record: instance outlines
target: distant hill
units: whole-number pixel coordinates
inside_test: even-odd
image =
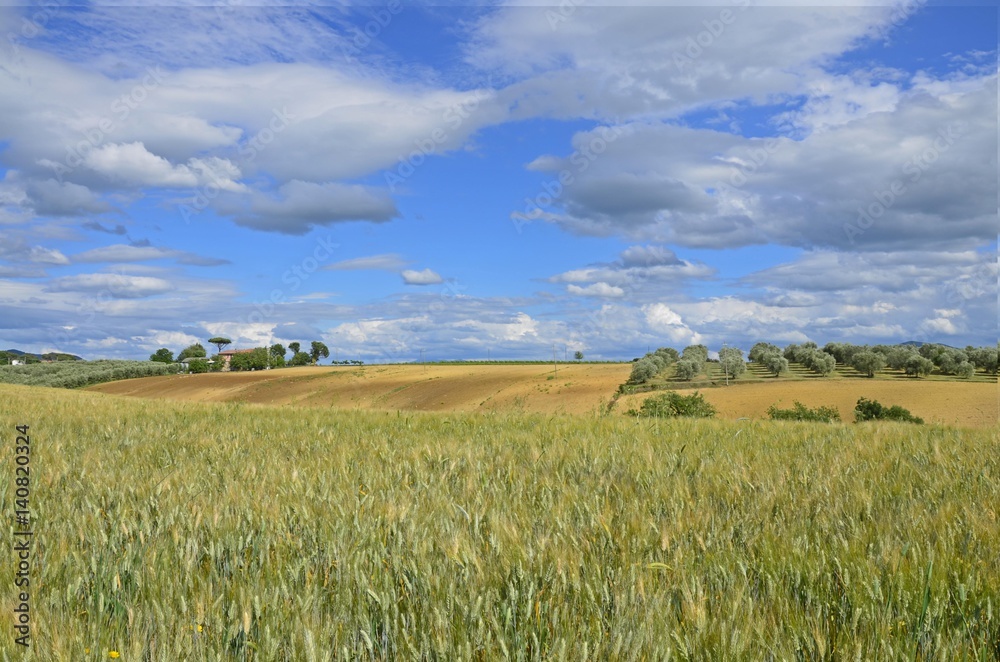
[[[42,354],[29,353],[18,349],[8,349],[0,352],[0,356],[4,355],[23,356],[31,356],[40,360],[55,361],[82,361],[83,358],[75,355],[63,353],[53,352]]]

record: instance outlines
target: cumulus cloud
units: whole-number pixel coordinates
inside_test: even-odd
[[[672,343],[684,346],[701,343],[703,339],[701,334],[691,329],[683,320],[681,315],[662,302],[644,306],[642,308],[647,323],[655,333],[667,338]]]
[[[802,138],[746,138],[724,132],[657,123],[635,123],[582,171],[570,157],[545,161],[553,181],[566,172],[574,179],[551,204],[532,204],[512,214],[516,219],[553,223],[577,235],[610,236],[719,249],[771,243],[800,247],[833,247],[851,250],[911,249],[922,246],[959,250],[981,245],[996,238],[997,78],[995,74],[975,79],[941,79],[938,86],[901,93],[891,109],[880,109],[842,123],[830,123]],[[586,150],[602,130],[579,132],[573,139],[574,154]]]
[[[172,165],[167,159],[151,153],[140,141],[126,144],[109,144],[90,150],[84,159],[84,165],[118,183],[129,185],[151,186],[169,188],[189,188],[212,185],[221,190],[237,192],[246,190],[237,180],[241,174],[239,168],[226,159],[215,157],[190,159],[187,164]]]
[[[413,270],[405,270],[401,272],[404,283],[410,285],[431,285],[443,283],[444,279],[438,274],[429,268],[427,268],[421,271]]]

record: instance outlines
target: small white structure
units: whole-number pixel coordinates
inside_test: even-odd
[[[184,371],[186,372],[190,370],[190,363],[196,360],[200,360],[204,361],[210,365],[214,364],[214,361],[206,357],[188,357],[178,362],[182,365]]]

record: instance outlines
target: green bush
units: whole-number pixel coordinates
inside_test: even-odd
[[[919,424],[924,422],[921,418],[913,416],[909,411],[902,407],[897,405],[886,407],[879,402],[862,397],[858,401],[854,411],[856,422],[875,420],[886,420],[908,422]]]
[[[794,401],[792,409],[779,409],[774,405],[768,408],[767,412],[772,420],[788,420],[803,421],[832,422],[841,420],[839,412],[836,408],[831,406],[827,407],[822,406],[811,409],[807,407],[798,401]]]
[[[207,360],[203,359],[192,359],[189,363],[189,372],[194,373],[207,373],[210,369],[210,365]]]
[[[683,416],[684,417],[711,418],[717,413],[715,408],[698,392],[686,396],[673,391],[648,398],[643,402],[638,412],[631,410],[630,414],[641,416],[662,418]]]

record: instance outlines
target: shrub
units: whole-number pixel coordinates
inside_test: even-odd
[[[856,422],[875,420],[886,420],[908,422],[920,424],[924,422],[921,418],[913,416],[909,411],[898,405],[894,405],[890,407],[886,407],[877,401],[867,399],[863,397],[858,400],[854,413]]]
[[[209,372],[211,366],[206,359],[192,359],[189,363],[189,372],[194,373],[205,373]]]
[[[835,407],[830,406],[826,407],[822,406],[811,409],[807,407],[798,401],[794,401],[792,409],[779,409],[774,405],[768,408],[767,412],[772,420],[785,420],[831,422],[841,420],[839,412]]]
[[[687,417],[711,418],[717,413],[715,408],[709,403],[705,401],[703,396],[697,392],[686,396],[673,391],[648,398],[643,402],[638,413],[633,410],[629,413],[640,416],[663,418],[680,416]]]
[[[265,348],[255,348],[249,352],[242,352],[232,355],[230,362],[230,371],[264,370],[268,365],[269,354]]]
[[[225,366],[225,360],[220,354],[216,354],[211,357],[212,363],[209,364],[209,370],[212,372],[218,372],[222,371]]]

